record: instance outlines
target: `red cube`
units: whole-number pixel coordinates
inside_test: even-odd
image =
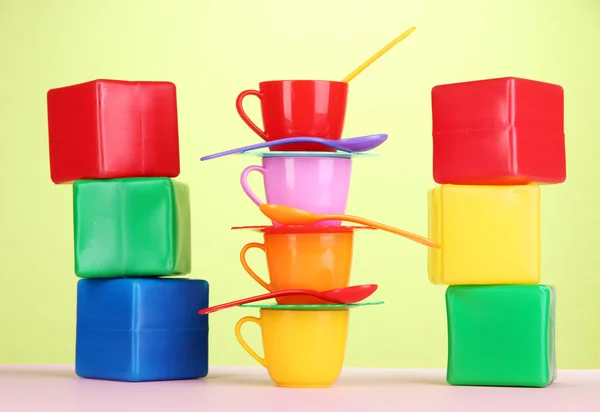
[[[564,92],[561,86],[542,82],[511,77],[506,77],[434,86],[431,92],[433,133],[433,173],[435,182],[439,184],[482,185],[554,184],[566,181],[565,135],[564,130]]]
[[[47,97],[48,125],[51,179],[55,184],[70,183],[76,180],[139,177],[178,177],[180,168],[176,87],[170,82],[95,80],[89,82],[48,90]]]

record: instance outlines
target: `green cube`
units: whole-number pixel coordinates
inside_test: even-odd
[[[74,229],[75,273],[79,278],[101,278],[147,276],[185,275],[191,273],[191,241],[189,188],[186,184],[166,178],[123,178],[117,179],[76,181],[73,185],[74,209]]]
[[[446,299],[448,334],[448,351],[447,382],[452,385],[546,387],[556,378],[555,348],[555,290],[553,286],[539,285],[455,285],[447,288]]]

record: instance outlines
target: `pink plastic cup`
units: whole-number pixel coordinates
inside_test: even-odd
[[[247,180],[249,172],[256,171],[262,173],[264,178],[264,186],[267,203],[288,206],[309,211],[318,214],[344,214],[346,210],[351,180],[352,158],[319,156],[313,157],[290,156],[282,157],[263,157],[261,166],[254,165],[246,167],[241,173],[240,182],[244,191],[257,206],[264,203],[250,188]],[[342,224],[338,219],[333,221],[322,221],[315,224],[317,226],[338,226]],[[275,225],[280,225],[276,222],[271,223]]]

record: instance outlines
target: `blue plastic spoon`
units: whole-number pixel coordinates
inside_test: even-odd
[[[268,147],[294,143],[317,143],[338,150],[349,152],[363,152],[368,151],[382,144],[388,138],[388,134],[375,134],[358,137],[348,138],[337,140],[333,140],[315,137],[298,137],[288,138],[246,146],[202,157],[200,160],[202,161],[224,156]]]

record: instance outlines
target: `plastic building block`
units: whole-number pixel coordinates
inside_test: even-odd
[[[555,345],[555,288],[544,285],[508,285],[480,286],[451,286],[447,289],[446,296],[448,331],[448,357],[447,382],[453,385],[546,387],[556,378]]]
[[[562,86],[536,81],[510,77],[434,86],[431,93],[433,124],[433,174],[435,182],[443,184],[481,185],[550,184],[563,183],[566,179],[565,137],[564,132],[564,92]]]
[[[165,82],[101,80],[88,82],[49,90],[47,94],[47,107],[51,179],[55,184],[70,183],[76,180],[128,177],[178,177],[180,168],[176,88],[173,83]]]
[[[441,244],[441,248],[428,248],[428,272],[430,281],[435,284],[455,285],[460,284],[532,284],[540,282],[540,187],[535,185],[495,186],[441,185],[429,191],[429,238],[433,241]]]
[[[73,185],[74,209],[75,274],[84,278],[103,277],[185,275],[191,273],[191,241],[189,188],[187,184],[166,178],[128,178],[124,179],[92,180],[76,181]]]
[[[77,293],[76,360],[75,371],[78,376],[86,378],[125,381],[148,381],[193,379],[205,377],[208,372],[208,316],[197,315],[199,309],[209,307],[209,284],[204,280],[157,278],[121,278],[117,279],[83,279],[78,282]]]

